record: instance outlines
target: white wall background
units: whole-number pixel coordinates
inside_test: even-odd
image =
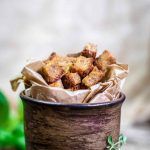
[[[137,114],[142,119],[147,119],[149,114],[150,104],[149,98],[150,96],[150,31],[150,0],[72,0],[0,0],[0,88],[9,96],[13,99],[17,97],[18,93],[14,94],[10,89],[9,80],[19,74],[23,66],[30,60],[43,58],[47,56],[53,51],[63,54],[80,51],[86,42],[93,42],[97,44],[100,52],[104,49],[109,49],[117,56],[119,61],[130,65],[130,73],[124,90],[128,97],[128,101],[125,106],[123,115],[130,117],[126,119],[126,123],[129,124],[137,120]]]

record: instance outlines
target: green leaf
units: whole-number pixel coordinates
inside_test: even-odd
[[[108,136],[107,140],[108,144],[106,148],[109,150],[120,150],[120,149],[123,145],[124,144],[126,143],[127,138],[122,134],[120,134],[117,142],[115,144],[113,141],[112,136]]]
[[[119,139],[120,146],[121,146],[126,143],[127,138],[122,134],[120,134]]]
[[[9,103],[7,98],[0,89],[0,127],[5,127],[7,123],[9,116]]]
[[[114,143],[113,140],[112,136],[108,136],[108,141],[107,139],[108,143],[108,144],[112,145]]]

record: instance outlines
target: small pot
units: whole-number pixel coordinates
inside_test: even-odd
[[[70,104],[54,103],[46,101],[39,100],[28,97],[24,95],[23,91],[20,95],[23,102],[24,108],[25,131],[26,145],[26,150],[104,150],[107,145],[107,138],[110,134],[116,141],[118,139],[120,131],[120,124],[121,108],[122,104],[125,99],[125,95],[122,93],[120,94],[120,98],[110,102],[86,104]]]

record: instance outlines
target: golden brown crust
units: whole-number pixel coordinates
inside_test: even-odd
[[[109,51],[105,50],[95,61],[94,60],[96,56],[97,50],[95,45],[93,44],[87,44],[84,49],[81,53],[81,55],[77,57],[67,57],[69,56],[64,57],[60,56],[55,53],[52,53],[51,55],[45,63],[45,64],[42,69],[42,73],[41,73],[49,85],[55,87],[61,87],[67,89],[73,90],[86,89],[96,84],[100,81],[104,82],[104,75],[106,76],[108,71],[109,65],[116,63],[116,60]],[[94,63],[94,65],[93,66],[93,61]]]
[[[42,74],[45,79],[48,83],[52,83],[58,80],[63,76],[64,72],[64,70],[59,66],[57,65],[59,64],[55,64],[50,62],[49,63],[43,66],[42,70]]]
[[[106,71],[106,70],[108,66],[109,65],[117,63],[116,62],[115,56],[114,58],[113,55],[107,50],[106,50],[96,59],[95,63],[98,68],[99,69],[105,71]]]
[[[48,59],[44,60],[45,65],[46,64],[50,62],[56,62],[60,60],[61,56],[60,57],[57,53],[53,52],[52,52],[50,56],[49,55]]]
[[[71,68],[71,72],[77,72],[81,77],[85,77],[88,73],[89,75],[89,73],[93,68],[93,58],[87,58],[83,56],[80,56],[76,58],[76,61]]]
[[[105,72],[106,72],[107,66],[107,61],[102,61],[98,59],[96,59],[95,64],[98,68],[99,69]]]
[[[78,73],[69,73],[65,74],[62,78],[63,84],[65,88],[70,88],[75,86],[76,85],[81,83],[81,79]]]
[[[87,58],[91,58],[91,57],[95,59],[97,52],[97,46],[91,43],[88,43],[84,48],[82,52],[81,51],[81,55],[87,57]]]
[[[62,82],[60,78],[58,81],[57,79],[57,81],[50,84],[49,85],[49,86],[54,87],[64,88]]]
[[[82,89],[83,90],[89,88],[82,83],[80,85],[80,89]]]
[[[81,88],[79,83],[78,85],[76,85],[72,87],[69,88],[69,90],[74,91],[82,89]]]
[[[101,60],[104,60],[109,61],[110,64],[116,63],[116,60],[114,56],[107,50],[105,50],[100,56]]]
[[[50,64],[48,63],[56,64],[64,70],[64,73],[67,73],[70,69],[71,65],[72,67],[73,61],[74,63],[76,59],[72,57],[62,57],[56,54],[57,53],[52,53],[54,54],[51,54],[50,58],[45,61],[45,64]]]
[[[57,54],[58,53],[53,52],[52,52],[49,58],[50,61],[57,61],[62,57]]]
[[[90,74],[85,77],[82,81],[82,82],[85,86],[90,87],[96,84],[103,78],[104,74],[103,72],[96,67],[94,67],[94,68],[90,73]]]
[[[55,63],[59,64],[57,65],[63,68],[61,69],[63,69],[65,73],[69,72],[71,67],[75,61],[76,59],[77,58],[69,57],[61,57],[61,59],[60,59]]]

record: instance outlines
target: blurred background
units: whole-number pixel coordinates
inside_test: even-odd
[[[126,63],[130,65],[130,73],[127,79],[124,87],[124,91],[127,97],[127,99],[122,108],[122,121],[121,132],[128,137],[128,141],[124,149],[127,150],[149,150],[150,144],[150,1],[148,0],[121,0],[74,0],[0,0],[0,89],[7,97],[9,99],[11,108],[16,110],[18,101],[18,94],[23,89],[23,85],[16,93],[12,92],[9,82],[9,80],[19,75],[21,70],[25,64],[29,63],[29,62],[47,57],[53,50],[61,54],[72,53],[81,51],[84,45],[89,42],[92,42],[98,45],[99,52],[101,52],[105,49],[109,49],[117,58],[119,62]]]

